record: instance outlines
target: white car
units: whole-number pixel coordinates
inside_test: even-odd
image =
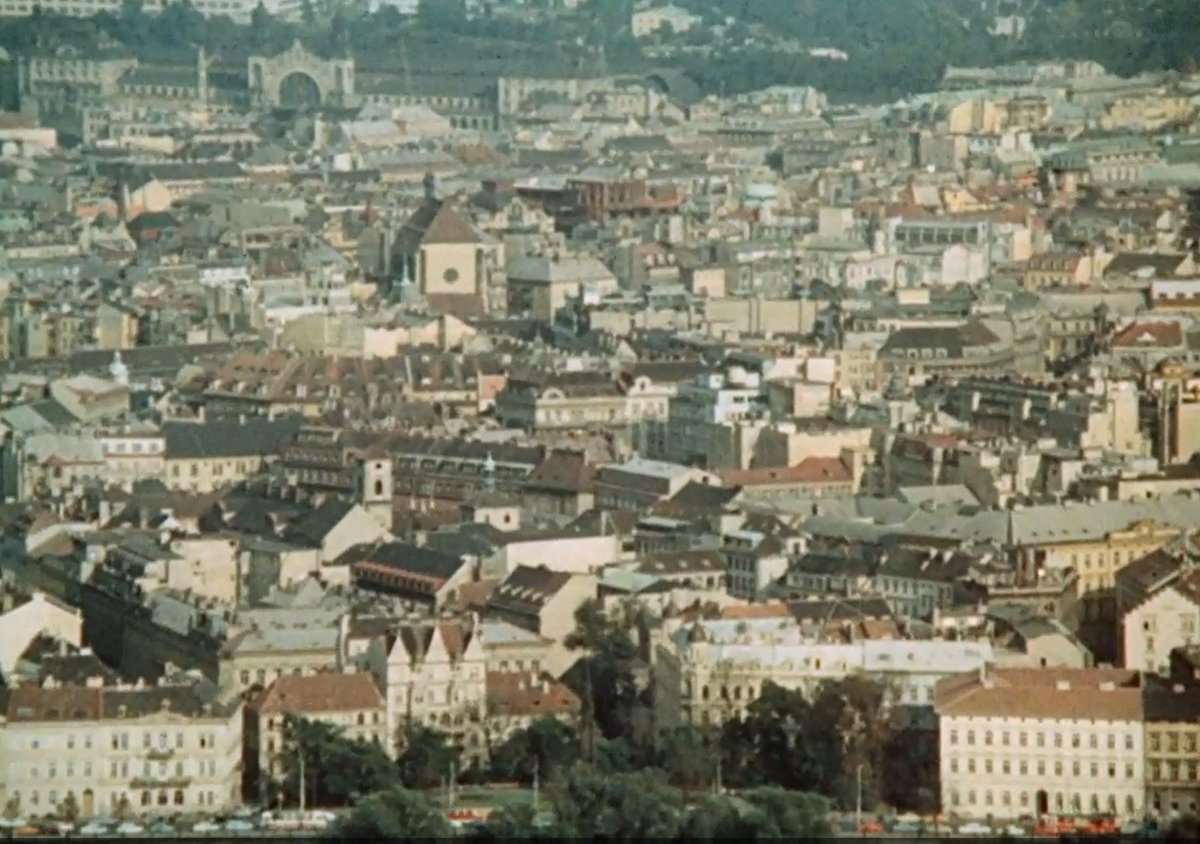
[[[255,825],[249,821],[241,818],[233,818],[226,822],[223,827],[223,831],[236,834],[241,833],[251,833],[257,830]]]
[[[987,825],[977,822],[969,822],[958,827],[957,833],[961,835],[972,836],[986,836],[991,834],[992,830]]]
[[[136,822],[127,820],[118,825],[114,831],[119,835],[125,836],[132,835],[140,835],[145,833],[145,827]]]
[[[221,827],[217,823],[207,820],[203,820],[193,825],[191,829],[192,833],[205,834],[211,834],[221,832]]]
[[[80,834],[86,836],[105,836],[110,834],[110,827],[104,824],[95,821],[91,821],[78,830]]]
[[[1028,831],[1024,828],[1015,824],[1010,824],[1005,829],[1005,835],[1012,837],[1028,837]]]

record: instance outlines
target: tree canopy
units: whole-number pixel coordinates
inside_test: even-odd
[[[275,787],[281,792],[286,805],[295,805],[298,801],[300,784],[300,757],[304,758],[306,799],[310,806],[345,806],[359,796],[388,789],[397,783],[396,768],[382,747],[376,744],[347,738],[342,730],[328,723],[286,716],[284,723],[284,743],[282,755],[283,778]]]
[[[325,839],[333,841],[351,838],[396,841],[426,841],[449,837],[453,833],[445,818],[424,795],[398,787],[394,787],[369,796],[357,803],[353,810],[335,823]]]

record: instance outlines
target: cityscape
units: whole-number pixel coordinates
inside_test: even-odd
[[[0,0],[0,837],[17,838],[597,839],[1200,838],[1200,1],[1166,0]]]

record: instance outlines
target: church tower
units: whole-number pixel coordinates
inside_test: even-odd
[[[388,531],[392,530],[394,488],[392,459],[388,456],[377,454],[368,454],[359,459],[357,477],[358,503],[380,524]]]

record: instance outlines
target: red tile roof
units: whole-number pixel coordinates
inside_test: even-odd
[[[800,484],[851,483],[854,478],[850,469],[840,458],[809,457],[794,466],[786,467],[768,467],[740,470],[726,470],[718,473],[724,486],[729,487],[739,486],[743,487],[764,486],[787,483]]]
[[[576,715],[580,710],[581,704],[579,698],[564,684],[543,673],[539,675],[526,672],[488,672],[486,676],[488,714],[494,716],[518,717],[563,716]]]
[[[264,714],[342,712],[380,709],[384,707],[384,699],[373,677],[366,673],[347,674],[331,672],[325,672],[308,676],[282,676],[275,680],[264,693],[259,706],[260,713]]]
[[[1113,336],[1111,343],[1112,348],[1175,348],[1183,345],[1183,334],[1181,326],[1176,322],[1133,322],[1117,331]]]

